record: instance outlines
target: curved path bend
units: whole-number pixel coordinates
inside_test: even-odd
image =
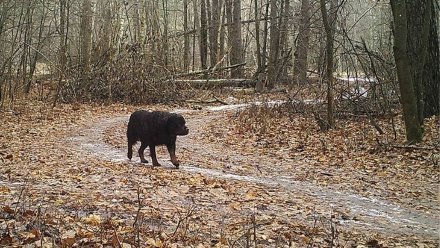
[[[335,212],[347,212],[357,218],[341,218],[337,221],[344,227],[357,229],[366,231],[370,230],[386,234],[409,235],[418,235],[438,239],[439,218],[435,213],[431,214],[407,208],[386,200],[361,196],[355,192],[336,190],[329,187],[324,187],[316,185],[311,182],[295,180],[293,176],[283,176],[283,172],[279,172],[278,175],[255,173],[251,175],[235,171],[221,169],[207,168],[201,161],[206,158],[220,160],[227,164],[237,167],[244,161],[251,161],[251,163],[257,163],[262,167],[273,167],[274,159],[268,156],[255,157],[251,154],[237,154],[221,144],[207,144],[197,139],[197,135],[203,132],[203,128],[206,124],[220,117],[223,111],[231,111],[235,109],[229,105],[228,109],[220,108],[212,108],[208,110],[208,114],[198,115],[196,111],[190,110],[178,110],[174,112],[185,112],[189,115],[185,117],[190,128],[190,135],[178,139],[178,154],[185,150],[194,157],[189,164],[185,163],[178,169],[190,173],[198,173],[208,177],[240,181],[244,183],[263,185],[277,194],[284,194],[293,199],[298,196],[315,201],[317,209],[330,213]],[[116,148],[104,142],[105,131],[110,128],[127,122],[128,116],[119,117],[102,119],[99,123],[94,123],[86,128],[79,130],[75,136],[70,137],[77,149],[109,161],[121,163],[131,163],[135,166],[136,162],[127,161],[125,148]],[[263,210],[273,213],[282,214],[283,209],[280,207]],[[163,166],[172,167],[170,162],[158,159]],[[237,107],[244,107],[242,104]]]

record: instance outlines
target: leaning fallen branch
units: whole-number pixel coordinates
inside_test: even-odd
[[[213,98],[215,99],[207,100],[188,100],[185,102],[189,103],[192,103],[207,104],[219,103],[223,105],[229,105],[228,103],[214,96]]]

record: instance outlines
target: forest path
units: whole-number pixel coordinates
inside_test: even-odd
[[[336,220],[343,228],[375,232],[393,235],[420,235],[438,239],[438,215],[434,213],[427,213],[401,206],[397,203],[382,199],[362,196],[353,190],[347,189],[343,190],[320,186],[305,180],[299,180],[294,169],[286,170],[295,166],[295,159],[288,160],[262,155],[256,156],[251,153],[243,154],[225,144],[217,142],[208,143],[201,138],[206,129],[208,123],[215,122],[236,109],[230,106],[226,108],[209,108],[203,111],[193,110],[176,110],[175,112],[184,113],[190,132],[189,136],[178,137],[177,155],[183,163],[179,169],[180,173],[199,174],[209,178],[222,179],[226,182],[238,181],[250,189],[257,185],[263,186],[268,192],[264,199],[268,204],[258,209],[261,214],[276,216],[285,219],[301,219],[301,208],[308,208],[312,206],[314,212],[325,217],[336,216]],[[119,148],[105,143],[105,133],[116,126],[125,128],[129,115],[110,118],[105,118],[77,131],[75,135],[71,137],[73,148],[111,162],[122,163],[133,167],[132,172],[136,171],[136,167],[142,166],[136,157],[130,162],[126,157],[126,147],[122,144]],[[163,159],[169,157],[165,152],[159,150],[158,160],[163,166],[158,170],[166,170],[175,171],[169,161]],[[133,172],[132,177],[144,177]],[[120,137],[123,141],[125,145],[125,137]],[[245,107],[243,104],[236,107]]]

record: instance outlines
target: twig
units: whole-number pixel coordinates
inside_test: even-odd
[[[391,147],[395,148],[406,149],[423,150],[434,150],[437,148],[433,147],[423,147],[411,145],[402,146],[398,145],[392,145]]]

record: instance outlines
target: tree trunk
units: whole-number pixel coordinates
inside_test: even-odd
[[[290,5],[290,0],[283,0],[282,9],[282,14],[280,19],[279,17],[280,23],[280,47],[281,51],[280,58],[282,59],[281,63],[281,67],[279,69],[279,78],[283,81],[288,81],[288,68],[291,62],[291,49],[289,46],[289,24],[291,20]]]
[[[424,69],[428,55],[428,54],[430,27],[431,15],[431,4],[432,0],[424,0],[410,1],[406,0],[408,31],[407,37],[408,39],[407,50],[411,71],[413,84],[417,100],[417,109],[419,122],[423,125],[424,93],[424,82],[427,75],[424,73]]]
[[[207,68],[207,38],[207,20],[206,7],[205,0],[200,0],[200,9],[201,7],[200,16],[200,35],[199,37],[201,66],[202,70]]]
[[[228,29],[230,29],[230,47],[231,51],[230,56],[230,65],[241,64],[243,61],[242,51],[241,30],[241,0],[227,0],[230,2],[232,1],[232,23],[229,23]],[[241,78],[243,75],[243,69],[240,67],[231,70],[231,78]]]
[[[299,30],[295,52],[294,61],[294,72],[293,70],[294,83],[298,84],[302,84],[306,83],[307,79],[308,59],[309,44],[310,28],[310,0],[302,0],[301,3]]]
[[[279,59],[278,61],[279,49],[279,39],[280,35],[279,32],[279,28],[277,19],[278,15],[278,5],[277,0],[270,0],[270,36],[269,53],[268,70],[268,74],[267,87],[270,89],[274,88],[275,84],[277,80],[278,72],[278,68]]]
[[[80,28],[80,37],[81,41],[80,46],[80,63],[82,75],[83,80],[87,80],[88,76],[90,72],[91,44],[92,34],[92,4],[90,0],[83,0],[82,9]]]
[[[184,38],[183,65],[183,70],[184,72],[188,72],[189,70],[189,53],[190,49],[188,27],[188,0],[183,0],[183,7],[184,13],[183,11],[184,24],[183,22],[184,30]]]
[[[59,1],[60,13],[60,22],[59,27],[60,41],[59,56],[58,54],[59,60],[59,66],[60,70],[59,71],[57,88],[53,103],[53,107],[55,107],[57,102],[59,98],[60,93],[63,86],[62,84],[64,77],[66,68],[67,58],[66,54],[67,50],[66,37],[66,21],[68,17],[66,13],[67,9],[67,2],[70,0],[61,0]]]
[[[221,0],[220,0],[221,12],[221,18],[220,31],[218,55],[219,58],[223,58],[225,55],[225,32],[226,16],[225,5],[225,1]],[[224,66],[224,65],[223,61],[222,64],[219,66]]]
[[[422,139],[422,128],[419,120],[417,106],[417,99],[414,86],[408,54],[407,42],[408,40],[408,27],[407,12],[405,0],[391,0],[391,4],[394,21],[394,47],[393,47],[401,96],[401,101],[403,109],[403,113],[406,130],[406,137],[408,142],[411,143],[420,142]]]
[[[193,43],[193,66],[192,70],[195,70],[196,58],[195,60],[197,52],[196,51],[196,41],[198,38],[199,50],[200,52],[200,23],[199,18],[198,1],[196,0],[192,0],[193,4],[194,22],[194,30],[197,32],[194,32]],[[199,37],[196,36],[199,35]]]
[[[211,9],[212,7],[211,16],[211,20],[210,37],[209,35],[210,41],[210,61],[211,67],[213,67],[217,64],[218,58],[218,35],[219,29],[220,11],[219,0],[212,0],[212,4]]]
[[[261,63],[262,67],[261,69],[263,73],[266,73],[266,69],[267,53],[267,46],[268,34],[269,12],[269,1],[271,0],[267,0],[265,8],[265,12],[264,16],[265,22],[264,20],[263,37],[263,46],[261,50],[261,59],[262,59]]]
[[[256,51],[257,67],[256,74],[260,73],[262,68],[261,62],[260,43],[260,24],[259,17],[260,19],[258,4],[258,0],[253,0],[254,2],[254,9],[255,27],[255,31],[256,47]]]
[[[164,28],[162,40],[162,54],[165,67],[166,65],[167,67],[169,63],[168,58],[169,49],[168,38],[168,22],[169,24],[168,15],[168,3],[167,1],[163,1],[162,3],[164,16],[163,15]]]
[[[329,12],[326,8],[325,0],[320,0],[320,6],[326,37],[326,68],[323,80],[327,85],[327,129],[334,128],[334,111],[333,88],[333,53],[334,55],[333,47],[333,43],[334,31],[332,27],[332,22],[336,22],[336,14],[333,15],[331,14],[334,10],[334,0],[332,0]],[[329,16],[334,16],[333,20],[329,20]]]
[[[141,7],[140,0],[135,0],[134,9],[133,8],[134,14],[133,12],[134,26],[134,32],[133,43],[138,44],[141,42],[141,31],[142,27],[140,15]]]
[[[440,113],[439,93],[440,93],[439,85],[440,79],[440,60],[439,35],[438,31],[439,23],[439,3],[436,4],[434,0],[431,0],[431,17],[430,26],[429,41],[428,50],[429,52],[426,59],[424,71],[423,75],[425,75],[423,83],[424,87],[424,117],[429,117],[433,115],[439,115]]]

